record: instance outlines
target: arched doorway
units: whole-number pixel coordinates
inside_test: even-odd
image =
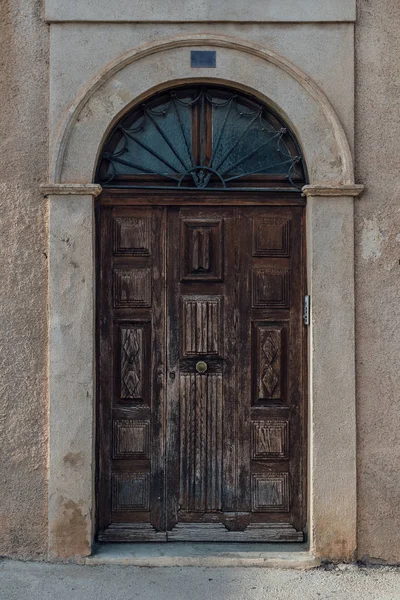
[[[306,291],[303,224],[305,201],[301,194],[307,175],[299,146],[292,132],[276,113],[251,96],[229,88],[210,85],[191,85],[162,91],[129,111],[114,127],[102,148],[96,178],[104,190],[96,202],[99,257],[98,294],[98,498],[98,539],[102,541],[164,540],[211,541],[303,541],[306,520],[306,427],[305,334],[302,319],[303,298]]]
[[[338,114],[317,82],[282,55],[237,38],[203,33],[177,36],[136,47],[119,56],[86,83],[63,118],[51,148],[49,181],[41,187],[49,206],[49,463],[48,490],[49,520],[49,556],[55,559],[90,555],[96,535],[94,456],[95,452],[95,363],[98,359],[94,286],[96,278],[94,205],[102,186],[93,183],[100,153],[111,125],[154,92],[193,80],[194,73],[188,58],[192,47],[217,51],[219,58],[213,72],[204,73],[204,81],[226,85],[255,94],[259,99],[274,107],[295,132],[307,164],[310,183],[302,188],[307,200],[306,220],[308,292],[311,296],[311,317],[308,332],[309,435],[308,454],[308,535],[311,554],[332,560],[352,560],[356,547],[356,526],[357,521],[354,319],[354,200],[362,194],[363,186],[354,183],[354,169],[349,141]],[[80,459],[67,469],[65,458],[71,454]],[[71,519],[77,513],[81,518]]]

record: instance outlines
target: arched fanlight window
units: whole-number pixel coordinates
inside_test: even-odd
[[[133,109],[112,131],[106,142],[101,155],[96,179],[103,187],[122,188],[213,189],[280,189],[298,191],[306,181],[305,165],[298,144],[294,136],[278,115],[251,96],[230,89],[211,86],[201,86],[181,87],[159,93]]]

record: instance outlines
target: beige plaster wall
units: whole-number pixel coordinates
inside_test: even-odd
[[[0,4],[0,37],[2,44],[0,64],[0,277],[0,433],[2,448],[0,466],[0,556],[42,557],[47,546],[47,320],[47,262],[46,205],[38,190],[38,183],[47,180],[47,57],[47,26],[43,21],[41,0],[3,0]],[[367,185],[367,192],[356,203],[356,332],[358,447],[358,545],[360,558],[400,563],[400,512],[397,507],[400,494],[400,412],[398,406],[400,383],[399,355],[400,341],[399,263],[400,253],[400,185],[398,177],[400,149],[400,3],[396,0],[359,0],[356,33],[357,72],[356,149],[357,180]],[[335,105],[343,95],[327,88],[330,79],[324,73],[315,48],[314,77],[331,97],[351,140],[352,120],[345,103]],[[228,25],[226,32],[247,38],[246,27],[251,27],[259,41],[266,32],[255,26]],[[264,43],[279,49],[279,34],[291,25],[279,25],[274,35],[270,25]],[[76,74],[86,67],[85,78],[97,70],[97,54],[90,52],[85,65],[77,65]],[[122,25],[121,36],[114,38],[124,52],[132,33],[132,25]],[[67,45],[73,26],[61,25],[54,32]],[[148,25],[137,26],[137,38],[148,39]],[[304,24],[304,45],[311,43],[310,28]],[[289,54],[303,51],[293,46],[286,48]],[[65,100],[60,99],[59,110],[65,110]],[[192,25],[193,30],[204,30],[204,26]],[[175,33],[182,26],[172,26]],[[346,58],[337,55],[338,63]],[[64,76],[60,71],[60,85]]]
[[[42,21],[43,8],[40,0],[1,0],[0,5],[0,236],[0,435],[1,442],[0,479],[0,555],[38,558],[45,554],[47,543],[47,489],[46,485],[47,435],[47,332],[46,314],[47,292],[47,264],[46,205],[39,192],[38,183],[46,179],[47,161],[47,27]]]
[[[359,0],[356,36],[357,70],[356,151],[357,180],[366,185],[366,192],[356,204],[356,300],[358,459],[358,545],[360,558],[385,560],[391,562],[400,562],[400,412],[399,408],[400,384],[400,193],[399,160],[400,154],[400,4],[398,0]]]

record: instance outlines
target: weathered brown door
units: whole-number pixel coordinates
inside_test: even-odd
[[[302,206],[214,206],[124,207],[100,206],[99,341],[99,475],[99,540],[174,540],[245,541],[302,540],[305,521],[305,473],[304,328],[301,320],[304,283],[302,224]]]

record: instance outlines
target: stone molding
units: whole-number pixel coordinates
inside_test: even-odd
[[[187,47],[199,47],[203,46],[235,50],[261,59],[275,66],[301,85],[305,92],[319,107],[324,115],[326,122],[326,126],[332,133],[337,149],[337,154],[341,162],[341,180],[336,183],[354,184],[354,170],[352,154],[347,138],[339,119],[329,100],[316,83],[303,71],[284,57],[275,52],[266,49],[242,39],[229,36],[215,36],[208,34],[193,34],[189,36],[178,36],[159,42],[152,42],[129,51],[107,65],[83,88],[80,94],[70,106],[62,124],[51,155],[50,176],[50,181],[56,183],[62,181],[62,174],[66,151],[76,123],[82,111],[99,90],[107,84],[112,77],[133,63],[144,59],[149,56]]]
[[[360,197],[364,190],[364,185],[358,184],[351,185],[340,185],[336,186],[324,185],[305,185],[302,189],[302,195],[308,197]]]
[[[80,195],[85,196],[90,195],[96,197],[101,193],[102,189],[99,184],[94,184],[90,183],[88,184],[44,184],[40,185],[40,189],[42,193],[45,197],[55,195],[71,195],[76,196]]]
[[[355,184],[351,185],[340,185],[336,186],[322,185],[305,185],[302,189],[302,195],[308,197],[360,197],[364,191],[364,185],[360,184]],[[40,190],[45,197],[53,195],[91,195],[96,198],[102,191],[101,185],[89,183],[85,184],[66,184],[61,183],[57,184],[40,184]]]
[[[217,3],[210,0],[174,0],[170,2],[163,0],[119,0],[113,3],[106,0],[89,0],[78,2],[62,0],[46,0],[45,18],[49,22],[106,22],[119,23],[152,22],[156,23],[165,22],[254,22],[258,23],[279,22],[354,22],[356,18],[356,0],[267,0],[253,0],[245,4],[239,0],[221,0]]]

